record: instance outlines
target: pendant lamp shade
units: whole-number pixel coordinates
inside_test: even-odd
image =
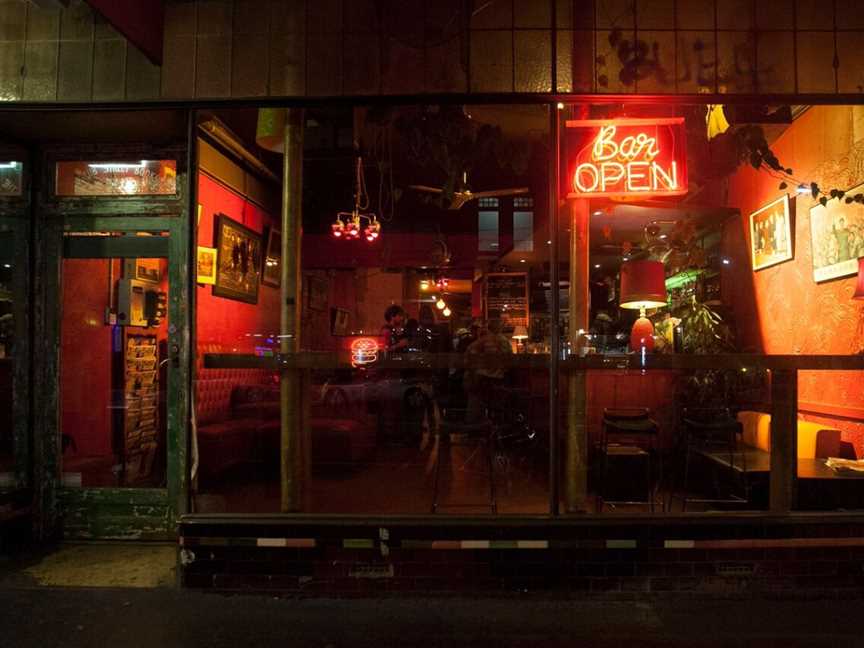
[[[621,265],[620,307],[628,309],[658,308],[666,305],[667,301],[664,268],[662,261],[641,260],[639,261],[628,261]]]
[[[858,300],[864,300],[864,257],[858,259],[858,272],[856,288],[852,298]]]
[[[267,150],[280,153],[284,153],[284,135],[287,118],[287,113],[285,108],[260,108],[258,112],[256,131],[256,143],[261,147]]]

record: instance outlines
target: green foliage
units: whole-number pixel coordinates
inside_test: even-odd
[[[734,351],[733,335],[729,326],[718,313],[705,304],[694,299],[679,313],[681,330],[683,335],[683,350],[688,353],[699,354],[715,354]],[[682,377],[678,384],[676,396],[680,406],[691,408],[709,408],[730,406],[738,386],[738,372],[718,369],[705,369],[696,371]]]
[[[734,350],[733,338],[731,330],[718,313],[705,304],[698,301],[694,298],[679,314],[683,336],[683,348],[685,352],[699,354],[713,354],[727,352]]]

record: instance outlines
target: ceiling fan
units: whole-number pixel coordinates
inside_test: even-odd
[[[472,192],[467,183],[467,172],[463,172],[462,179],[461,188],[453,192],[449,204],[445,209],[452,210],[458,210],[473,199],[522,195],[529,193],[529,188],[524,187]],[[421,192],[438,195],[444,197],[445,189],[433,187],[425,185],[409,185],[410,189]]]

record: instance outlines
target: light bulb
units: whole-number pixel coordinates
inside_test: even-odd
[[[448,308],[450,307],[445,307],[442,313],[445,317],[449,317],[450,316],[452,311]]]
[[[446,308],[446,304],[444,300],[442,298],[438,298],[437,302],[436,303],[436,307],[440,310],[442,310]]]

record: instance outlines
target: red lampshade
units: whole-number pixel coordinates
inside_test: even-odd
[[[667,302],[664,267],[662,261],[641,260],[624,262],[621,267],[620,307],[629,309],[656,308],[665,306]]]
[[[857,283],[855,292],[852,297],[853,299],[860,300],[864,299],[864,257],[858,259],[858,272]]]

